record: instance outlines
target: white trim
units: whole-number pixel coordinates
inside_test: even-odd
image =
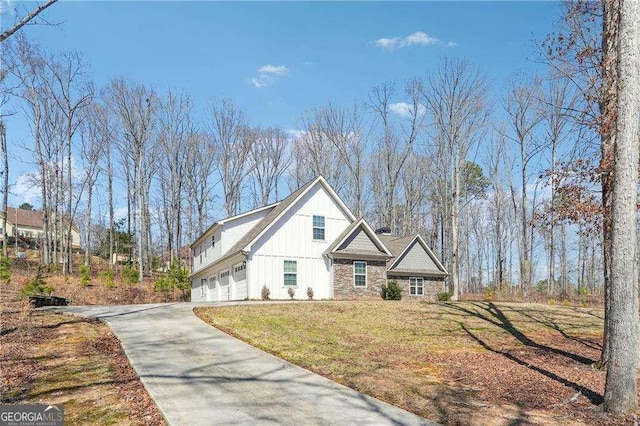
[[[368,265],[366,261],[353,260],[353,284],[354,288],[367,288],[368,284]],[[363,286],[356,285],[356,276],[360,276],[363,274],[356,274],[356,263],[364,263],[365,267],[365,271],[364,275],[365,279],[365,285]]]
[[[313,188],[315,187],[317,183],[320,183],[348,217],[350,221],[354,221],[356,219],[353,214],[322,176],[319,176],[302,192],[282,211],[256,236],[243,247],[242,250],[246,250],[256,241],[260,238],[276,223],[305,195]]]
[[[290,259],[283,259],[283,264],[282,262],[283,268],[283,286],[286,288],[297,288],[298,286],[298,270],[297,265],[298,267],[298,262],[296,258],[296,260]],[[293,284],[287,284],[286,281],[286,275],[294,275],[292,272],[287,272],[284,267],[286,262],[292,262],[295,266],[296,272],[295,270],[295,279],[296,283],[292,285]]]
[[[352,231],[346,234],[338,243],[334,245],[334,248],[331,253],[334,253],[336,249],[342,245],[361,225],[363,225],[363,229],[372,240],[384,253],[390,257],[393,256],[389,249],[385,245],[375,233],[368,223],[366,222],[364,218],[360,218],[353,226]]]
[[[424,278],[422,277],[409,277],[408,282],[409,280],[409,295],[412,296],[417,297],[424,296]],[[412,278],[414,280],[419,280],[421,281],[421,285],[420,287],[416,286],[418,285],[414,286],[416,289],[416,294],[411,294],[411,282]],[[421,290],[421,294],[417,294],[417,290],[419,287]]]
[[[391,270],[396,266],[416,240],[420,243],[432,260],[436,265],[443,273],[448,274],[446,269],[425,242],[420,235],[421,234],[417,234],[405,247],[402,252],[398,255],[394,261],[387,269],[388,272],[392,272]]]

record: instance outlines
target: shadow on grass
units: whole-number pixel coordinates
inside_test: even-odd
[[[571,352],[535,342],[518,329],[495,304],[491,303],[485,304],[476,302],[471,304],[487,313],[487,316],[480,312],[469,309],[460,304],[450,303],[445,304],[447,307],[453,309],[466,316],[469,316],[483,320],[509,333],[517,340],[524,345],[530,347],[565,357],[585,365],[592,365],[597,361]]]

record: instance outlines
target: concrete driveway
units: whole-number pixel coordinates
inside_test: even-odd
[[[134,368],[170,425],[259,424],[301,425],[316,424],[392,424],[413,425],[434,423],[396,407],[360,393],[284,361],[240,341],[201,321],[192,311],[195,306],[216,306],[202,304],[181,303],[171,304],[50,308],[51,310],[97,318],[108,323],[121,342]]]

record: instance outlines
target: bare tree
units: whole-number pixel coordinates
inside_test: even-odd
[[[214,102],[211,111],[211,120],[209,124],[209,128],[216,146],[217,156],[217,168],[222,186],[224,198],[224,206],[225,214],[229,216],[239,214],[241,207],[241,196],[244,182],[249,173],[249,163],[250,148],[256,136],[250,130],[244,112],[229,99],[224,99],[220,102]]]
[[[290,139],[280,128],[269,128],[265,129],[257,128],[253,130],[256,139],[250,148],[251,167],[250,174],[252,179],[251,186],[251,191],[254,207],[266,205],[271,201],[277,200],[279,195],[279,182],[291,164],[292,159],[289,147],[290,143]]]
[[[520,288],[523,293],[531,288],[533,271],[532,256],[532,235],[533,231],[532,210],[529,205],[529,187],[532,162],[537,158],[542,146],[534,138],[536,129],[541,120],[541,117],[537,103],[541,97],[538,91],[539,84],[538,80],[528,83],[510,82],[511,86],[504,105],[510,130],[504,135],[517,146],[519,166],[520,192],[517,202],[515,195],[518,189],[512,188],[514,209],[518,210],[520,223],[520,233],[519,237],[520,251]]]
[[[397,202],[399,181],[403,168],[421,131],[425,116],[425,106],[421,104],[423,87],[421,80],[416,78],[408,81],[405,85],[403,94],[409,102],[393,103],[393,99],[396,94],[395,84],[386,82],[373,88],[369,95],[369,105],[380,128],[381,133],[377,138],[373,160],[374,166],[372,174],[372,182],[374,190],[376,209],[378,213],[377,224],[385,226],[391,226],[394,232],[400,231],[394,228],[397,224],[395,207]],[[400,123],[396,125],[392,115],[394,111],[401,116]]]
[[[0,43],[5,41],[24,26],[30,23],[33,23],[33,21],[40,13],[53,4],[58,0],[48,0],[44,3],[38,5],[21,19],[15,23],[9,28],[0,34]],[[2,4],[0,4],[0,13],[1,9]]]
[[[639,332],[638,321],[638,278],[637,193],[640,129],[638,114],[640,110],[640,9],[640,3],[635,1],[607,0],[604,9],[619,13],[618,28],[615,35],[606,33],[604,37],[617,36],[617,76],[614,82],[617,87],[616,129],[617,137],[614,151],[615,155],[612,195],[611,238],[611,262],[609,319],[610,323],[607,337],[609,341],[609,354],[605,387],[604,406],[606,411],[617,413],[633,413],[638,409],[637,377]]]
[[[148,187],[149,183],[146,177],[148,170],[144,170],[144,159],[153,159],[149,155],[151,148],[157,100],[155,92],[146,86],[131,84],[122,79],[117,79],[112,81],[110,85],[105,92],[105,102],[109,104],[118,118],[121,131],[118,140],[118,147],[124,161],[131,166],[131,176],[128,172],[127,183],[129,187],[130,203],[136,205],[137,214],[135,215],[137,244],[137,257],[139,280],[143,279],[147,254],[144,250],[146,245],[145,241],[148,237],[148,224],[145,218],[148,207]]]
[[[84,110],[89,105],[93,95],[93,86],[88,77],[88,71],[81,55],[75,52],[67,52],[60,55],[58,62],[50,57],[47,63],[53,77],[50,89],[56,106],[61,112],[64,119],[64,137],[66,156],[66,210],[64,214],[65,226],[65,251],[63,269],[64,274],[72,272],[72,232],[75,209],[73,203],[72,162],[72,146],[75,134],[85,117]],[[76,208],[80,199],[79,194],[76,201]]]
[[[208,212],[213,200],[213,192],[219,182],[214,180],[214,176],[218,174],[216,170],[218,153],[216,144],[210,134],[194,132],[188,135],[188,156],[190,160],[187,164],[186,175],[186,189],[190,203],[186,205],[187,227],[187,236],[191,242],[204,232],[210,217]]]
[[[183,220],[183,193],[186,183],[186,172],[188,163],[195,160],[189,157],[189,136],[194,130],[191,122],[192,104],[189,96],[183,93],[177,95],[170,91],[160,106],[158,120],[158,146],[162,151],[159,156],[161,165],[158,171],[159,188],[162,208],[161,213],[171,263],[178,257],[178,250],[182,244]]]
[[[488,83],[486,75],[470,63],[466,61],[445,58],[434,73],[429,77],[423,92],[425,101],[433,121],[433,139],[442,159],[443,172],[449,179],[446,201],[448,205],[448,225],[450,254],[449,269],[451,276],[451,289],[454,301],[458,299],[460,274],[459,265],[459,219],[461,204],[462,176],[469,150],[478,143],[485,132],[489,114],[487,102]]]

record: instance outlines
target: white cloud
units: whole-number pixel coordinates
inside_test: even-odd
[[[251,83],[257,88],[261,88],[269,86],[275,83],[277,77],[281,77],[289,75],[289,69],[284,65],[274,65],[268,64],[259,68],[258,70],[259,76],[251,78]]]
[[[443,45],[446,47],[455,47],[457,44],[453,42],[444,42],[435,37],[430,36],[424,32],[418,31],[404,37],[381,38],[373,41],[372,43],[379,48],[392,51],[396,48],[402,48],[412,46],[416,46]]]
[[[304,130],[298,129],[289,129],[285,130],[286,135],[287,134],[292,138],[299,138],[305,135],[306,132]]]
[[[40,204],[41,200],[41,192],[40,187],[37,183],[37,176],[33,173],[26,173],[19,176],[18,177],[11,191],[16,199],[17,205],[21,204],[24,202],[34,205]]]
[[[413,110],[413,105],[403,102],[394,103],[388,106],[391,112],[397,115],[408,119],[411,115]],[[426,113],[426,107],[420,103],[418,106],[418,114],[421,116]]]

